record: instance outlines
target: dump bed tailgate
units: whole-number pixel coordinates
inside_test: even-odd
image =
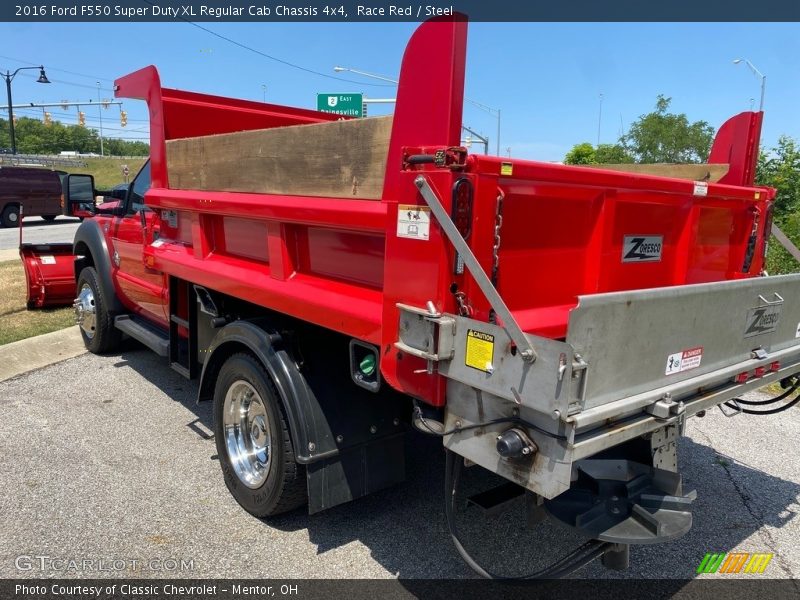
[[[654,400],[646,392],[663,395],[662,388],[687,389],[680,383],[687,382],[697,389],[720,383],[721,379],[731,379],[736,375],[765,365],[769,371],[797,360],[800,352],[800,274],[665,288],[582,296],[577,307],[570,314],[567,342],[587,365],[577,402],[570,407],[570,414],[613,404],[617,413],[646,405]],[[625,399],[639,396],[637,402],[625,404]]]

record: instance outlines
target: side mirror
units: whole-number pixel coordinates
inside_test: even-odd
[[[95,196],[94,177],[90,175],[80,174],[68,174],[64,180],[63,187],[63,214],[69,216],[83,217],[93,215],[95,212],[96,201]]]

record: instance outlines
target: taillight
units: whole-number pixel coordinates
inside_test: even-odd
[[[468,241],[471,234],[473,211],[473,187],[469,179],[462,177],[457,180],[454,185],[452,191],[452,196],[451,217],[456,227],[463,238]],[[456,251],[454,268],[455,274],[463,274],[465,265]]]
[[[63,192],[60,196],[60,206],[62,211],[65,205],[65,198]]]

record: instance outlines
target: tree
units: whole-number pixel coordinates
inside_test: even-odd
[[[627,153],[638,163],[693,163],[704,162],[708,156],[715,130],[705,121],[690,123],[686,115],[667,112],[672,99],[660,94],[657,98],[655,111],[641,116],[631,126],[628,133],[620,139]]]
[[[777,188],[777,194],[775,205],[776,217],[781,218],[792,212],[800,211],[800,145],[792,138],[784,135],[779,137],[777,146],[766,152],[761,152],[758,160],[756,174],[756,184]]]
[[[596,148],[587,142],[579,144],[576,144],[565,156],[564,163],[574,165],[595,165],[610,164],[629,163],[634,162],[632,158],[620,144],[601,144]]]
[[[598,164],[613,164],[632,163],[634,162],[633,157],[629,155],[623,146],[619,144],[601,144],[596,148],[595,155],[595,159]]]
[[[25,154],[57,154],[63,151],[76,151],[80,153],[99,153],[100,149],[99,136],[96,130],[76,125],[65,125],[57,120],[47,125],[37,119],[22,117],[15,122],[15,138],[18,151]],[[104,149],[107,155],[144,156],[149,155],[149,145],[143,142],[105,138]],[[0,119],[0,148],[11,148],[8,120]]]
[[[587,165],[596,164],[594,147],[588,141],[580,144],[576,144],[566,155],[564,161],[565,164],[574,165]]]
[[[796,245],[800,246],[800,147],[797,141],[785,135],[779,138],[777,146],[766,152],[762,151],[759,156],[756,173],[756,184],[777,188],[775,204],[774,222]],[[769,246],[767,260],[767,269],[770,274],[780,274],[796,272],[800,270],[798,263],[773,237]]]

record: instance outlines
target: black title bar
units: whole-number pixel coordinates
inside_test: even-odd
[[[466,15],[470,21],[505,22],[759,22],[800,21],[800,2],[788,0],[730,0],[723,2],[708,0],[672,0],[655,2],[651,0],[422,0],[360,0],[355,2],[348,0],[261,0],[196,1],[192,0],[50,0],[30,1],[13,0],[0,3],[0,20],[10,22],[155,22],[186,21],[209,22],[417,22],[436,16],[445,16],[460,13]]]

